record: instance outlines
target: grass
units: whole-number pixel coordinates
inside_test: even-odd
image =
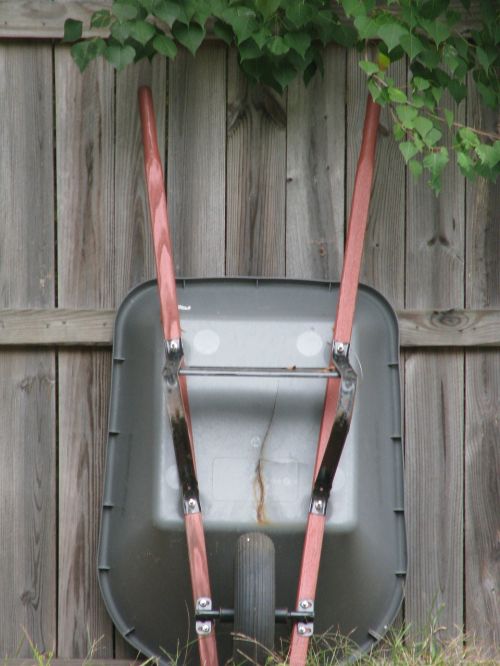
[[[355,643],[347,637],[332,633],[328,633],[315,637],[311,642],[307,666],[331,666],[354,662],[360,666],[498,666],[500,659],[485,656],[471,638],[459,632],[454,639],[443,639],[444,628],[435,621],[418,637],[410,639],[408,628],[392,630],[367,654],[360,655]],[[54,651],[41,652],[25,631],[25,635],[36,666],[51,666],[54,658]],[[171,660],[172,666],[186,666],[188,654],[192,654],[196,648],[195,644],[183,646],[179,645],[176,654],[164,654]],[[97,666],[105,660],[96,657],[99,644],[99,640],[92,642],[82,666]],[[286,647],[280,652],[270,652],[265,666],[286,666]],[[138,663],[141,666],[150,666],[157,663],[157,659],[151,658]],[[4,659],[0,666],[8,666],[10,660]]]

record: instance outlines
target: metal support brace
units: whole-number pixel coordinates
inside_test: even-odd
[[[340,384],[338,402],[334,422],[318,473],[314,482],[310,508],[310,513],[317,515],[326,515],[327,506],[334,478],[349,430],[352,416],[357,380],[357,376],[349,361],[349,343],[334,341],[332,347],[332,360],[340,376]]]
[[[165,364],[163,372],[166,404],[172,436],[178,472],[182,490],[183,510],[185,514],[199,513],[201,510],[198,485],[192,452],[188,425],[179,382],[179,371],[183,358],[183,351],[181,339],[165,340]]]

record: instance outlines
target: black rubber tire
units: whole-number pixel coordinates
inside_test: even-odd
[[[275,551],[273,541],[264,534],[256,532],[243,534],[239,539],[236,546],[234,580],[235,594],[234,604],[235,612],[234,625],[233,658],[235,665],[248,664],[265,664],[270,652],[274,647],[275,625]],[[247,638],[238,638],[237,633]]]

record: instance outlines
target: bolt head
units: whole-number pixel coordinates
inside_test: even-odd
[[[303,609],[308,609],[310,606],[310,602],[307,600],[302,600],[300,603],[300,607]]]
[[[196,506],[196,501],[194,499],[190,499],[189,498],[188,503],[189,508],[194,509]]]
[[[301,636],[302,635],[306,634],[306,630],[307,631],[305,626],[302,625],[298,627],[298,632]]]
[[[201,631],[204,633],[209,633],[211,629],[211,628],[209,623],[203,623],[203,625],[201,627]]]
[[[202,608],[206,608],[208,605],[208,600],[205,598],[203,598],[199,600],[198,605]]]
[[[323,505],[322,501],[321,500],[317,500],[315,503],[315,507],[317,510],[321,510]]]

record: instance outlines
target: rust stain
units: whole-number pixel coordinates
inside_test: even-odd
[[[265,488],[263,474],[264,451],[275,415],[278,390],[277,388],[275,396],[274,402],[269,422],[259,450],[259,454],[255,470],[255,475],[253,485],[256,502],[256,519],[259,524],[269,524],[269,520],[267,519],[265,507]]]

